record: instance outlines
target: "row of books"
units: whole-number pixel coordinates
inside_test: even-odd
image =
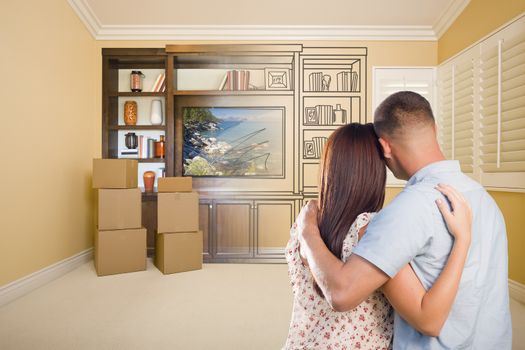
[[[356,72],[348,71],[342,71],[337,74],[337,91],[357,91],[358,89],[358,75]]]
[[[334,91],[330,88],[331,84],[332,76],[323,72],[313,72],[308,75],[309,91],[321,92],[324,91]],[[336,91],[358,91],[358,76],[357,72],[350,71],[342,71],[336,74],[337,82]]]
[[[155,158],[155,142],[158,140],[142,135],[137,135],[138,143],[137,148],[133,149],[124,149],[120,150],[119,154],[119,158],[135,158],[142,159]]]
[[[163,92],[166,90],[166,86],[165,75],[164,73],[160,73],[152,86],[150,90],[152,92]]]
[[[250,71],[246,70],[229,70],[225,75],[219,87],[219,90],[236,91],[244,91],[249,90],[250,75]]]

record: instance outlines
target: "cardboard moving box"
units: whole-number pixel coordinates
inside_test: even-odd
[[[95,267],[98,275],[101,276],[122,273],[146,270],[146,228],[138,229],[114,230],[97,230],[95,233]]]
[[[138,187],[138,161],[130,159],[93,159],[93,175],[92,182],[93,188],[134,188]]]
[[[192,177],[163,177],[158,179],[158,192],[192,192]]]
[[[193,232],[199,230],[199,222],[198,218],[199,206],[199,194],[195,192],[184,193],[181,192],[177,193],[158,193],[158,209],[158,233],[189,232]]]
[[[142,224],[141,219],[142,206],[141,191],[138,187],[131,189],[98,189],[98,207],[97,211],[98,219],[98,230],[130,229],[141,228]]]
[[[155,264],[162,273],[168,274],[202,269],[203,238],[201,230],[196,232],[172,233],[162,233],[156,235],[156,247]]]

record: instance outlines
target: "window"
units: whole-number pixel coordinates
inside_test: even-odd
[[[463,54],[461,58],[440,67],[438,71],[438,107],[435,112],[438,126],[438,136],[443,153],[447,159],[455,159],[460,161],[462,171],[472,176],[478,175],[474,170],[474,153],[475,149],[474,144],[474,93],[475,71],[475,63],[477,59],[476,50],[469,50]]]
[[[438,133],[441,145],[446,157],[460,162],[463,171],[490,188],[499,188],[509,190],[525,190],[525,15],[485,40],[443,64],[438,69]]]
[[[378,67],[373,67],[373,92],[373,110],[375,110],[380,103],[390,95],[399,91],[413,91],[419,93],[429,101],[434,111],[435,99],[435,68],[431,67]],[[403,186],[405,181],[397,179],[388,170],[387,185],[392,186]]]
[[[518,20],[480,44],[480,103],[481,109],[479,118],[481,126],[480,140],[482,183],[490,187],[525,188],[525,16]]]

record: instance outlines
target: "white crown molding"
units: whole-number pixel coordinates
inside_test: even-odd
[[[293,25],[105,25],[101,23],[86,0],[68,0],[70,5],[96,40],[242,40],[386,40],[433,41],[438,40],[431,26],[365,26]]]
[[[0,287],[0,306],[4,305],[40,287],[60,277],[92,259],[93,252],[93,248],[90,248],[75,255],[58,262],[38,271]]]
[[[432,27],[436,37],[438,39],[444,34],[457,18],[463,11],[470,2],[470,0],[452,0],[448,6]]]
[[[92,35],[96,39],[99,32],[102,26],[98,18],[86,0],[67,0],[70,5]]]
[[[96,36],[96,40],[437,40],[430,26],[320,26],[306,25],[302,26],[254,25],[138,25],[134,26],[122,25],[102,25]]]

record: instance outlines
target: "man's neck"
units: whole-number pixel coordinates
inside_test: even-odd
[[[415,157],[411,157],[410,161],[406,169],[407,171],[408,178],[412,177],[415,174],[420,170],[429,165],[433,163],[441,161],[446,160],[446,159],[439,148],[419,154],[413,156]]]

